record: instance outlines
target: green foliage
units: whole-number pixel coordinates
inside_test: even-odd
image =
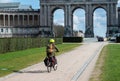
[[[116,37],[116,42],[119,43],[120,43],[120,37]]]
[[[63,42],[72,42],[79,43],[83,41],[83,37],[63,37]]]
[[[105,64],[103,68],[102,79],[102,81],[119,81],[120,79],[119,75],[120,77],[120,45],[118,44],[111,44],[109,45],[108,45],[106,49],[107,49],[107,53],[105,54],[107,54],[105,60]]]
[[[0,41],[0,53],[12,52],[15,51],[27,49],[32,48],[41,47],[45,46],[48,42],[48,40],[51,38],[1,38]],[[62,38],[55,38],[56,42],[56,44],[61,44],[62,42]]]
[[[64,27],[61,25],[54,25],[54,27],[55,37],[63,37],[64,35]]]

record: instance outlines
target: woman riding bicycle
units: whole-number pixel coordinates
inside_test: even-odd
[[[59,52],[59,51],[55,44],[55,40],[54,39],[50,39],[49,42],[48,46],[47,44],[46,52],[47,56],[49,59],[51,61],[55,64],[57,64],[57,61],[55,57],[55,52]]]

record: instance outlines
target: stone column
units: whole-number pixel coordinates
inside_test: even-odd
[[[118,12],[117,5],[115,4],[113,4],[113,19],[114,17],[113,22],[116,27],[118,23],[117,19],[118,21],[118,14],[117,16]]]
[[[41,16],[39,14],[39,19],[38,23],[39,21],[39,27],[40,25],[40,18]]]
[[[69,25],[68,24],[68,14],[67,16],[68,10],[66,5],[65,7],[65,26]]]
[[[68,14],[67,10],[67,6],[65,6],[65,22],[64,20],[65,24],[64,31],[64,35],[66,38],[67,34],[67,12]]]
[[[43,25],[47,26],[47,6],[45,4],[44,9],[44,15],[45,23],[44,21],[45,24]]]
[[[20,15],[18,15],[18,25],[20,25]]]
[[[72,36],[74,36],[73,25],[74,25],[73,22],[73,15],[71,11],[71,20],[72,32]]]
[[[8,25],[10,28],[10,15],[8,15]]]
[[[28,20],[27,25],[29,25],[29,15],[27,15],[27,22]]]
[[[15,15],[13,15],[13,26],[15,26]]]
[[[46,26],[47,26],[47,18],[48,20],[47,16],[48,12],[47,14],[48,10],[47,12],[47,7],[44,3],[44,5],[41,5],[40,12],[40,17],[41,15],[40,20],[40,26],[43,26],[41,27]]]
[[[91,36],[89,37],[94,37],[94,32],[93,19],[93,12],[92,5],[90,5],[90,12],[89,17],[90,21],[89,19],[90,23],[90,34]]]
[[[50,5],[46,3],[47,4],[43,4],[41,5],[40,14],[40,27],[42,27],[43,30],[45,28],[48,27],[47,30],[53,33],[53,14],[51,10],[51,6]],[[42,29],[40,29],[40,30],[41,30]]]
[[[24,25],[24,21],[25,23],[24,18],[24,14],[22,15],[23,17],[23,27]]]
[[[89,12],[88,7],[89,9],[88,3],[86,6],[85,19],[86,23],[85,21],[86,24],[85,25],[87,30],[89,26]],[[85,29],[85,31],[86,31],[86,30]]]
[[[73,36],[73,29],[72,22],[73,22],[72,18],[72,14],[71,5],[68,5],[69,16],[68,14],[69,18],[68,17],[69,21],[69,24],[70,28],[71,36]]]
[[[113,19],[115,22],[113,15],[113,4],[111,4],[111,9],[110,7],[111,11],[111,23],[113,26]]]
[[[112,16],[113,14],[113,20],[112,18],[113,25],[114,33],[117,33],[119,31],[118,28],[118,14],[117,16],[118,13],[117,6],[114,2],[112,5],[113,9]]]
[[[73,30],[72,27],[72,23],[71,16],[72,18],[71,6],[70,5],[66,5],[65,8],[65,29],[64,34],[65,32],[64,36],[67,37],[69,37],[73,35],[72,30]]]
[[[47,15],[47,22],[48,26],[52,26],[51,22],[52,24],[53,22],[51,17],[54,17],[52,15],[54,14],[49,10],[51,10],[49,4],[47,7],[47,12],[48,10]]]
[[[33,21],[32,25],[34,25],[34,13],[32,16],[32,23]]]
[[[43,19],[44,14],[43,10],[43,6],[41,6],[40,11],[40,26],[43,26],[43,23],[41,22],[45,21]]]
[[[111,24],[110,23],[110,6],[111,5],[107,4],[107,25]]]
[[[47,12],[46,10],[47,16],[46,15],[47,21],[47,26],[50,27],[50,31],[53,33],[53,37],[54,35],[53,22],[53,12],[52,14],[50,7],[51,9],[50,5],[47,5]]]
[[[37,25],[39,25],[39,15],[37,15],[37,22],[38,20]]]
[[[2,25],[1,21],[2,21],[1,17],[1,13],[0,16],[0,28]]]
[[[107,34],[106,35],[107,37],[112,35],[118,30],[117,23],[117,12],[116,8],[117,8],[115,3],[109,3],[111,4],[107,4],[108,13],[107,16],[107,22],[108,20],[107,25]]]
[[[16,34],[16,31],[14,27],[15,25],[15,15],[13,15],[13,22],[12,33],[13,35]]]
[[[110,22],[111,18],[110,11],[111,7],[110,9],[110,4],[107,4],[107,28],[106,37],[110,36],[109,35],[110,28],[111,22],[110,24],[111,20]]]
[[[117,18],[116,20],[117,17],[116,13],[117,15],[116,11],[117,13],[116,6],[115,4],[111,4],[111,9],[110,7],[111,11],[111,24],[114,25],[115,25],[117,21],[116,22]]]
[[[93,12],[91,4],[86,4],[86,15],[85,13],[86,19],[86,26],[85,37],[94,37],[93,26]]]
[[[7,25],[4,23],[6,23],[5,18],[5,14],[3,14],[3,15],[4,27]]]
[[[68,5],[69,17],[69,23],[71,30],[72,33],[72,19],[71,21],[72,17],[72,14],[71,7],[72,6]]]

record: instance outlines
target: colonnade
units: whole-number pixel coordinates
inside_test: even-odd
[[[4,13],[0,14],[0,26],[3,27],[9,27],[13,26],[11,27],[20,26],[39,26],[39,18],[40,18],[39,14],[31,15],[25,14],[27,15],[23,14],[18,14],[14,15],[10,14],[2,14]]]
[[[9,11],[0,11],[0,37],[13,37],[26,36],[30,35],[34,34],[32,35],[39,33],[40,17],[39,11],[33,11],[29,12],[25,11],[16,11],[18,12],[14,11],[16,12],[11,11],[7,12]]]

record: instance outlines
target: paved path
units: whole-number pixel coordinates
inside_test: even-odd
[[[73,50],[69,52],[63,54],[57,57],[58,61],[58,69],[57,71],[53,71],[50,73],[47,72],[43,62],[42,62],[38,64],[36,64],[30,67],[26,68],[21,71],[17,73],[14,73],[5,77],[1,78],[0,77],[0,81],[88,81],[90,75],[93,69],[97,58],[101,49],[106,43],[102,42],[93,42],[91,43],[83,43],[85,44],[81,46],[76,48]]]

